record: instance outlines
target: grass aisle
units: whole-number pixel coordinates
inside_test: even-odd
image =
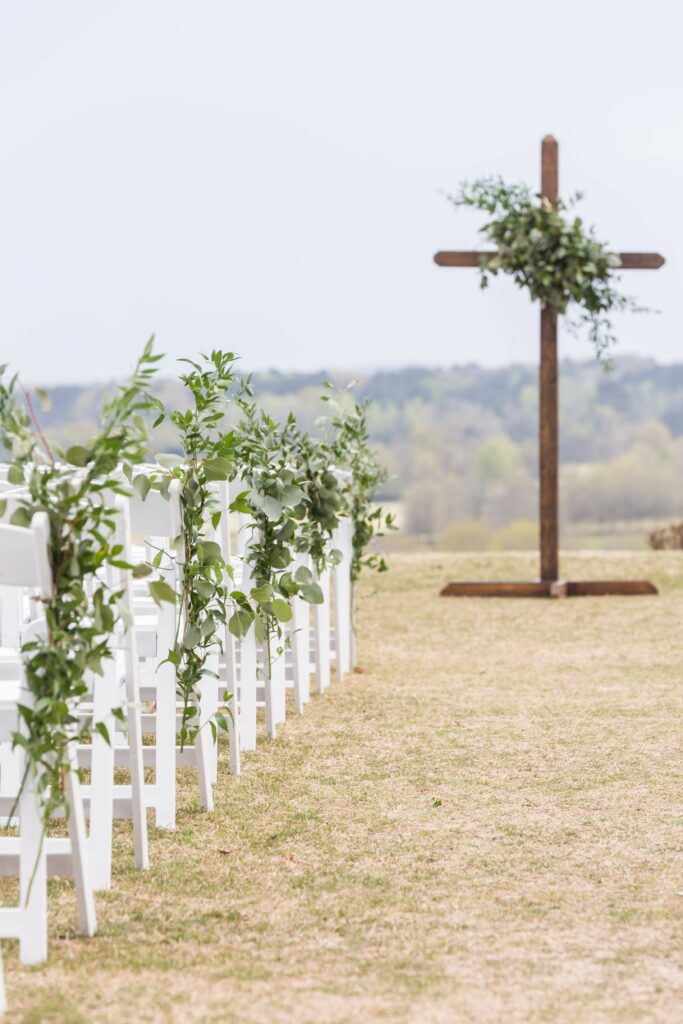
[[[364,670],[310,703],[302,720],[290,717],[278,740],[245,757],[241,780],[221,774],[213,816],[201,816],[189,780],[180,797],[179,827],[175,833],[151,832],[152,870],[144,877],[132,871],[128,828],[118,829],[114,889],[97,897],[101,934],[89,942],[74,936],[72,887],[56,881],[47,967],[20,969],[12,943],[5,943],[8,991],[15,1009],[7,1020],[26,1022],[238,1022],[246,1024],[404,1024],[673,1021],[680,1018],[683,995],[683,885],[681,779],[681,671],[683,664],[683,575],[680,556],[655,554],[574,556],[565,560],[564,571],[575,576],[648,575],[664,588],[660,598],[578,599],[564,602],[439,600],[437,586],[450,577],[534,576],[533,560],[524,556],[396,555],[374,598],[366,584],[360,600],[359,662]]]

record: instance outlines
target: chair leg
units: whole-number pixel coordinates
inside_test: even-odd
[[[231,774],[238,775],[241,773],[240,740],[240,714],[237,697],[237,688],[236,683],[233,683],[227,703],[228,717],[229,766]]]
[[[156,824],[158,828],[173,829],[176,823],[176,689],[175,670],[173,665],[162,665],[155,674],[156,690],[156,721],[155,776],[157,794],[156,815]]]
[[[195,742],[196,761],[202,810],[209,812],[214,811],[213,793],[211,781],[211,766],[209,745],[214,745],[208,727],[199,728]]]
[[[251,751],[256,749],[256,649],[254,629],[252,627],[246,636],[242,638],[240,650],[241,655],[240,664],[240,688],[241,732],[240,737],[242,750]]]
[[[272,666],[272,657],[269,657],[267,648],[268,640],[266,640],[263,649],[263,672],[265,711],[266,729],[266,734],[269,739],[276,739],[276,722],[274,700],[274,690]]]
[[[293,608],[293,615],[291,639],[292,655],[294,707],[297,714],[302,714],[307,697],[308,689],[306,675],[308,671],[310,660],[308,656],[308,631],[306,627],[306,616],[309,612],[309,605],[300,598],[296,597],[292,600]]]
[[[285,655],[284,650],[281,655],[276,653],[271,663],[272,690],[273,704],[273,712],[275,724],[280,724],[286,722],[286,676]]]
[[[109,889],[111,885],[115,754],[114,750],[115,722],[112,713],[116,698],[117,668],[115,659],[109,659],[104,664],[104,675],[93,682],[93,717],[95,723],[103,723],[108,731],[110,743],[97,732],[93,732],[91,762],[91,794],[89,816],[89,863],[92,886],[96,890]]]
[[[80,933],[90,937],[95,934],[97,927],[93,892],[90,880],[84,812],[77,771],[76,752],[72,750],[70,757],[71,765],[66,778],[67,797],[69,804],[69,834],[71,842],[72,864],[79,915]]]
[[[126,652],[126,678],[127,720],[129,751],[129,765],[131,781],[131,795],[134,850],[134,860],[136,868],[144,870],[149,869],[148,837],[146,809],[144,794],[144,773],[142,747],[142,729],[139,690],[137,671],[137,653],[131,646]]]
[[[330,611],[329,606],[330,576],[329,571],[327,570],[316,576],[324,597],[324,603],[314,605],[314,620],[316,671],[316,693],[321,694],[329,687],[330,681]]]
[[[21,833],[20,856],[20,904],[24,911],[25,924],[20,939],[20,961],[28,965],[40,963],[47,959],[47,867],[43,824],[38,803],[33,776],[29,771],[20,796],[18,809]]]
[[[241,742],[240,713],[238,697],[238,690],[235,646],[233,637],[226,627],[224,643],[224,655],[226,668],[225,679],[219,681],[219,703],[223,703],[224,699],[223,691],[227,691],[228,697],[225,703],[227,710],[229,753],[229,769],[232,774],[239,775],[241,769],[240,748]]]
[[[334,547],[341,551],[342,559],[335,568],[333,574],[335,637],[335,654],[337,678],[342,680],[350,669],[350,631],[351,625],[350,562],[351,529],[348,520],[343,520],[336,532],[332,542]]]
[[[218,679],[208,675],[200,683],[201,703],[200,715],[202,724],[212,721],[218,709]],[[217,781],[218,749],[218,742],[213,740],[213,733],[207,725],[209,733],[208,753],[210,772],[210,780],[213,786]],[[219,677],[219,658],[217,652],[211,653],[207,659],[206,667],[215,677]]]

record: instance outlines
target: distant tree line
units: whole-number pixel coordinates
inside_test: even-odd
[[[534,523],[537,513],[537,367],[521,365],[490,369],[469,365],[438,369],[413,367],[361,376],[354,390],[357,397],[371,396],[370,433],[392,473],[382,498],[402,502],[402,529],[432,541],[455,524],[476,522],[496,531],[513,525],[521,538],[519,523]],[[596,362],[563,362],[561,369],[561,467],[562,513],[564,524],[683,516],[683,364],[665,365],[634,357],[617,357],[613,371],[607,374]],[[311,374],[269,373],[254,375],[255,389],[266,409],[280,419],[292,408],[303,426],[311,429],[323,411],[319,398],[324,378],[346,385],[353,375],[328,372]],[[104,387],[65,387],[51,389],[53,404],[47,427],[64,442],[80,441],[94,426]],[[171,380],[160,384],[161,397],[168,402],[176,385]],[[173,437],[163,437],[163,445],[173,444]]]

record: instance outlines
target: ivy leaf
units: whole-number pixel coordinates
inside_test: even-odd
[[[281,518],[283,510],[283,506],[281,502],[271,496],[261,494],[257,492],[252,492],[250,496],[251,503],[258,509],[262,511],[269,521],[276,522]]]
[[[279,599],[273,600],[271,605],[272,611],[278,621],[284,623],[290,621],[292,618],[293,612],[291,606],[285,600]]]
[[[252,509],[247,500],[250,493],[249,491],[244,491],[237,495],[237,496],[231,503],[229,507],[230,511],[250,515],[252,514]]]
[[[285,487],[281,495],[281,500],[284,505],[288,507],[293,507],[299,504],[305,497],[304,492],[297,485],[291,485],[286,487]]]
[[[273,547],[271,554],[271,565],[276,569],[284,569],[292,562],[292,556],[290,551],[287,547],[281,546]]]
[[[67,449],[65,456],[67,462],[74,466],[81,468],[85,466],[92,454],[90,450],[81,445],[74,445]]]
[[[177,600],[177,596],[175,591],[165,580],[155,580],[149,582],[148,586],[150,595],[158,605],[164,602],[175,604]]]
[[[302,598],[307,602],[313,604],[324,604],[324,597],[321,587],[316,583],[302,585],[300,593]]]
[[[191,650],[199,644],[202,638],[200,629],[195,626],[190,626],[185,631],[183,637],[183,647],[187,650]]]
[[[240,639],[247,634],[253,620],[253,615],[248,611],[240,609],[235,612],[231,617],[228,624],[228,628],[231,634]]]
[[[13,464],[9,466],[8,475],[8,482],[14,485],[22,485],[24,482],[24,475],[23,468],[17,464]]]
[[[145,563],[138,563],[133,566],[132,573],[133,578],[142,578],[150,575],[153,571],[152,567]]]
[[[233,466],[226,458],[218,456],[212,459],[205,459],[202,465],[207,479],[210,480],[227,480],[230,472],[232,471]]]
[[[142,499],[144,501],[151,488],[151,482],[146,474],[139,474],[133,478],[133,486]]]
[[[211,541],[202,540],[198,546],[199,555],[203,564],[222,563],[222,551],[220,545],[215,542]]]
[[[257,602],[261,604],[270,600],[273,594],[273,586],[267,583],[260,586],[261,587],[252,588],[251,593],[252,598]]]
[[[222,729],[227,733],[229,730],[229,725],[226,716],[222,713],[217,711],[214,716],[218,726]]]
[[[208,600],[212,597],[215,591],[215,586],[208,580],[200,578],[195,578],[193,585],[195,590],[204,598]]]
[[[212,617],[208,616],[202,624],[200,628],[201,636],[205,639],[211,635],[216,632],[216,623]]]
[[[257,643],[263,644],[266,640],[266,632],[263,621],[260,616],[256,616],[254,626],[255,624],[255,635]]]
[[[95,725],[95,729],[97,733],[99,733],[108,745],[111,745],[110,735],[106,725],[104,722],[97,722]]]
[[[31,515],[25,508],[19,507],[14,510],[10,518],[10,524],[13,525],[23,527],[29,527],[31,523]]]

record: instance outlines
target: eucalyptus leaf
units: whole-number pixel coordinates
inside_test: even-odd
[[[164,580],[149,581],[148,586],[150,595],[158,605],[163,602],[174,604],[177,602],[177,596],[175,590]]]
[[[81,468],[85,466],[89,458],[91,458],[92,454],[91,450],[81,445],[74,445],[67,449],[65,456],[66,461],[72,465]]]
[[[287,601],[280,599],[274,599],[271,604],[272,611],[279,622],[285,623],[291,620],[293,613],[291,606]]]

